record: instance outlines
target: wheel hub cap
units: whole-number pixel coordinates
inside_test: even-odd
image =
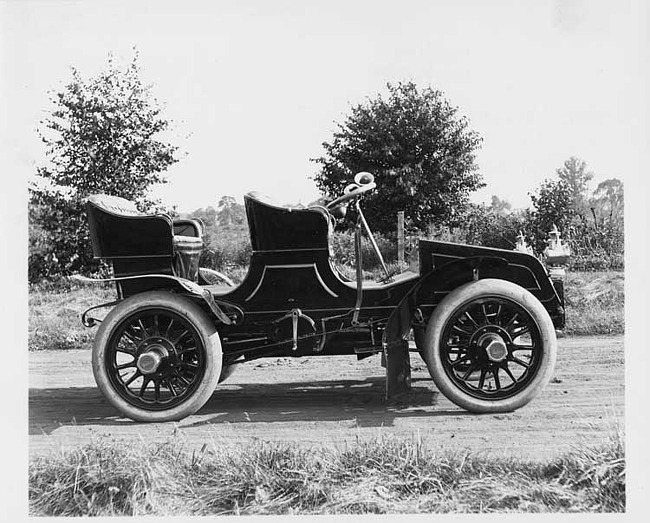
[[[483,347],[490,361],[495,362],[500,362],[506,359],[508,352],[507,346],[501,337],[495,333],[487,333],[478,340],[479,346]]]
[[[166,349],[160,345],[153,345],[148,347],[146,351],[140,354],[137,359],[136,365],[140,372],[146,375],[155,373],[160,367],[167,355]]]

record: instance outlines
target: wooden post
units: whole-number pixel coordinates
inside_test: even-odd
[[[398,255],[398,262],[401,267],[405,262],[405,243],[404,220],[404,211],[398,211],[397,216],[397,233]]]

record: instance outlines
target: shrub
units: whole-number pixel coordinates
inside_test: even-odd
[[[334,232],[330,237],[330,248],[334,262],[339,265],[353,267],[355,266],[355,237],[354,233],[348,232]],[[394,263],[397,259],[397,242],[384,235],[378,233],[374,233],[375,240],[380,251],[386,263]],[[364,236],[362,242],[362,248],[361,252],[363,261],[362,266],[363,270],[372,271],[382,267],[369,239]]]
[[[577,272],[604,271],[624,271],[624,254],[609,254],[591,255],[573,254],[570,259],[568,269]]]

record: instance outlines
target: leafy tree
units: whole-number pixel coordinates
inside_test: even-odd
[[[563,166],[556,171],[559,179],[565,184],[569,191],[571,202],[569,206],[574,216],[580,215],[585,216],[588,209],[587,203],[589,191],[589,183],[594,175],[588,171],[586,162],[575,157],[572,157],[564,162]]]
[[[246,215],[244,206],[236,202],[235,198],[228,196],[224,196],[219,200],[218,209],[217,221],[220,227],[227,229],[233,227],[240,228],[246,225]]]
[[[206,246],[201,255],[200,266],[229,272],[233,267],[246,267],[249,263],[251,248],[244,206],[240,204],[231,196],[223,196],[219,201],[217,208],[209,207],[205,209],[198,209],[186,216],[189,217],[201,218],[206,226],[206,232],[204,239]]]
[[[537,252],[543,252],[548,234],[554,224],[565,236],[573,217],[571,206],[573,201],[571,189],[565,181],[546,179],[540,186],[536,193],[529,194],[533,207],[529,224],[529,231],[534,239],[534,247]]]
[[[445,98],[442,92],[427,88],[419,90],[414,83],[388,84],[388,97],[378,96],[352,108],[343,124],[339,124],[331,142],[324,142],[325,155],[313,160],[320,165],[320,171],[314,176],[319,190],[331,198],[340,195],[355,173],[361,171],[369,171],[375,175],[378,189],[366,198],[364,208],[373,227],[382,232],[395,231],[394,210],[402,210],[414,226],[424,230],[429,224],[444,224],[456,219],[468,204],[469,194],[484,185],[475,161],[475,153],[481,142],[479,135],[470,129],[466,118],[458,116],[457,111]]]
[[[529,214],[523,210],[515,210],[505,213],[500,206],[495,208],[493,205],[477,204],[470,203],[464,212],[458,226],[454,228],[455,237],[449,238],[450,240],[468,244],[512,250],[516,244],[516,238],[519,232],[525,229]]]
[[[594,242],[598,248],[607,253],[623,254],[624,250],[624,187],[622,182],[615,178],[604,180],[598,185],[589,202],[590,207],[594,220]]]
[[[599,184],[594,192],[590,201],[590,205],[597,225],[604,225],[610,223],[618,227],[622,230],[624,221],[624,192],[623,183],[615,178],[604,180]]]
[[[593,178],[593,174],[587,171],[585,162],[572,156],[557,172],[558,178],[554,180],[545,180],[535,194],[530,195],[533,206],[529,223],[529,230],[535,241],[535,248],[539,251],[543,250],[550,229],[554,223],[569,242],[574,254],[582,256],[619,255],[623,253],[624,238],[623,225],[623,186],[619,179],[610,179],[601,183],[590,197],[589,192],[589,181]]]
[[[77,69],[72,68],[72,79],[61,91],[54,94],[51,100],[54,107],[42,122],[39,133],[46,148],[48,165],[37,168],[39,181],[30,187],[31,225],[46,241],[30,245],[30,281],[46,275],[66,274],[95,267],[93,262],[83,200],[90,194],[99,193],[121,196],[134,201],[144,210],[161,205],[147,198],[147,192],[152,185],[165,182],[163,172],[176,161],[177,147],[158,139],[158,135],[169,128],[170,122],[161,116],[161,105],[152,97],[151,86],[142,84],[137,52],[126,69],[120,69],[109,56],[107,68],[95,77],[85,79]]]

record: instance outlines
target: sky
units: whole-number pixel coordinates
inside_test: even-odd
[[[593,185],[612,176],[629,183],[640,170],[647,129],[647,98],[645,4],[639,1],[415,1],[218,1],[212,2],[0,1],[3,111],[11,126],[2,126],[2,159],[20,179],[29,179],[46,160],[36,129],[52,107],[48,93],[59,90],[70,80],[71,65],[87,77],[97,74],[106,64],[109,53],[126,66],[137,47],[144,81],[153,85],[153,94],[165,107],[164,116],[174,121],[174,130],[164,137],[181,147],[181,160],[167,171],[169,183],[153,193],[185,212],[217,203],[224,194],[240,199],[247,191],[260,190],[281,201],[306,203],[319,197],[313,178],[318,166],[309,160],[323,155],[322,143],[329,140],[352,106],[386,92],[386,82],[413,81],[419,86],[439,89],[484,139],[476,160],[487,186],[472,197],[476,201],[488,201],[493,193],[519,207],[530,205],[529,193],[573,155],[583,159],[595,176]]]

